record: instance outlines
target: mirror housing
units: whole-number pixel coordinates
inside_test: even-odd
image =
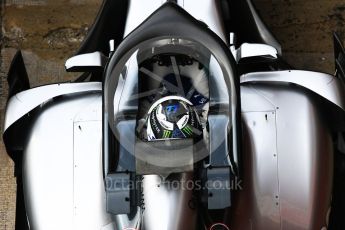
[[[265,44],[259,44],[243,43],[237,50],[233,49],[231,50],[233,54],[233,55],[238,63],[242,60],[249,58],[258,57],[263,57],[267,59],[277,59],[278,57],[278,51],[273,47],[269,45]]]
[[[65,64],[65,68],[67,72],[93,72],[101,70],[103,70],[108,59],[107,57],[100,52],[96,51],[96,52],[77,55],[72,57],[67,60]]]

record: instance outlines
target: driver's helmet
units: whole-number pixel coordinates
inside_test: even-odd
[[[199,118],[197,113],[193,107],[193,104],[188,100],[182,97],[178,96],[166,96],[156,101],[151,107],[148,112],[147,121],[147,137],[148,141],[158,140],[165,139],[175,139],[192,138],[201,135],[201,126]]]

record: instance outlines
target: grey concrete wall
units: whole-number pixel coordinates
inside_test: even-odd
[[[345,0],[254,0],[264,20],[281,43],[283,48],[283,55],[287,61],[297,68],[333,73],[334,68],[333,57],[333,45],[332,34],[335,30],[345,39]]]

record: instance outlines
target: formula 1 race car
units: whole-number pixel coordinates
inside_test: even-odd
[[[190,230],[194,229],[227,230],[267,229],[298,230],[345,229],[345,152],[345,52],[339,38],[335,35],[336,72],[334,76],[322,73],[295,70],[282,59],[281,46],[263,23],[250,0],[180,0],[176,1],[152,0],[105,0],[93,26],[76,55],[67,60],[65,66],[67,71],[82,73],[75,81],[31,88],[20,51],[14,58],[8,75],[9,93],[3,137],[8,154],[14,160],[17,179],[17,198],[16,229],[52,230],[56,229],[143,230]]]

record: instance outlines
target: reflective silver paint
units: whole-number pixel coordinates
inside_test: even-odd
[[[333,147],[330,132],[322,116],[322,108],[314,98],[313,94],[304,89],[285,84],[259,84],[249,83],[241,87],[242,110],[244,126],[244,150],[243,191],[239,191],[236,197],[234,206],[235,214],[232,218],[232,229],[320,229],[326,225],[326,218],[331,198],[333,163]]]
[[[224,26],[222,22],[220,13],[217,8],[214,0],[200,0],[196,1],[188,0],[179,0],[178,3],[184,9],[195,18],[203,22],[214,32],[227,44],[228,43],[225,32]],[[124,37],[126,36],[142,23],[142,22],[164,3],[167,1],[165,0],[130,0],[130,2],[125,31]]]
[[[124,229],[133,230],[131,229],[137,230],[141,223],[142,219],[142,209],[140,208],[138,208],[137,213],[136,211],[135,216],[130,218],[129,215],[126,214],[122,215],[116,215],[112,217],[116,225],[116,229],[120,230]]]
[[[236,212],[232,217],[231,229],[246,229],[252,227],[259,229],[296,229],[320,229],[324,225],[330,199],[332,178],[332,147],[329,132],[320,118],[320,111],[311,94],[301,88],[284,85],[256,84],[247,82],[245,86],[241,86],[242,106],[245,136],[244,143],[245,151],[244,190],[237,193],[233,208]],[[105,211],[101,159],[101,94],[92,94],[88,96],[75,96],[60,102],[48,103],[44,105],[45,109],[36,120],[26,147],[24,161],[24,178],[26,205],[31,226],[35,229],[93,229],[97,226],[114,230],[115,223],[120,228],[131,225],[126,215],[111,217]],[[166,183],[162,184],[160,176],[144,176],[144,188],[145,212],[136,218],[141,218],[146,229],[191,229],[195,223],[196,213],[187,206],[193,194],[187,190],[171,190]],[[181,179],[185,181],[192,177],[186,173]]]
[[[248,219],[250,218],[256,229],[280,229],[280,213],[279,206],[275,204],[279,201],[279,197],[276,198],[279,194],[278,166],[276,140],[277,142],[276,129],[276,114],[274,109],[270,111],[264,111],[243,113],[243,117],[246,134],[244,141],[245,142],[244,149],[245,165],[244,174],[245,176],[243,184],[244,191],[240,191],[240,196],[248,196],[253,199],[248,199],[247,204],[241,204],[247,209],[245,214],[242,217],[249,215]],[[253,194],[242,194],[250,191]],[[251,204],[249,200],[254,200]],[[243,221],[240,226],[247,221]]]
[[[345,111],[345,86],[338,79],[331,75],[322,73],[306,71],[294,70],[290,70],[288,71],[283,71],[261,72],[249,73],[241,76],[241,84],[252,82],[258,82],[267,83],[271,82],[282,83],[293,83],[303,87],[321,96],[329,101],[333,103]]]
[[[101,120],[102,102],[100,93],[84,96],[71,96],[58,102],[44,104],[43,110],[35,120],[24,153],[23,173],[25,201],[30,225],[34,230],[47,229],[115,229],[110,216],[106,213],[104,187],[102,174],[101,133]]]
[[[182,7],[190,14],[196,19],[201,21],[205,23],[209,28],[211,30],[215,33],[227,44],[230,42],[225,38],[227,38],[224,26],[222,20],[221,13],[217,6],[217,1],[211,0],[202,0],[194,1],[188,0],[184,0],[182,1],[178,1],[179,5]]]
[[[45,102],[55,97],[67,94],[75,93],[79,93],[91,91],[102,91],[102,84],[95,82],[91,82],[89,83],[65,83],[48,85],[30,89],[19,93],[12,97],[10,99],[7,104],[4,124],[4,133],[6,129],[23,116],[28,113],[35,108]]]
[[[129,0],[129,7],[128,11],[126,24],[125,28],[124,37],[125,37],[135,29],[148,17],[157,9],[163,4],[167,1],[165,0]]]
[[[168,178],[165,182],[158,176],[152,175],[144,176],[143,183],[143,191],[144,195],[145,209],[143,215],[143,229],[152,230],[186,230],[195,229],[196,223],[196,210],[189,207],[192,199],[192,190],[188,189],[188,181],[192,181],[193,174],[182,174],[179,178],[175,178],[175,182],[171,182]],[[176,183],[179,180],[181,184]]]
[[[115,229],[115,225],[119,229],[130,227],[139,220],[143,220],[146,229],[186,229],[195,224],[195,213],[188,206],[193,191],[175,189],[162,182],[158,176],[144,176],[144,197],[146,205],[144,215],[138,214],[134,221],[129,221],[126,215],[112,217],[105,212],[105,197],[102,173],[101,140],[101,120],[102,102],[100,93],[81,96],[70,96],[60,102],[47,103],[42,111],[35,120],[24,154],[24,168],[23,166],[25,200],[30,224],[32,229]],[[191,179],[191,174],[185,174],[179,179],[186,181]],[[157,213],[159,213],[161,221],[157,221]]]

